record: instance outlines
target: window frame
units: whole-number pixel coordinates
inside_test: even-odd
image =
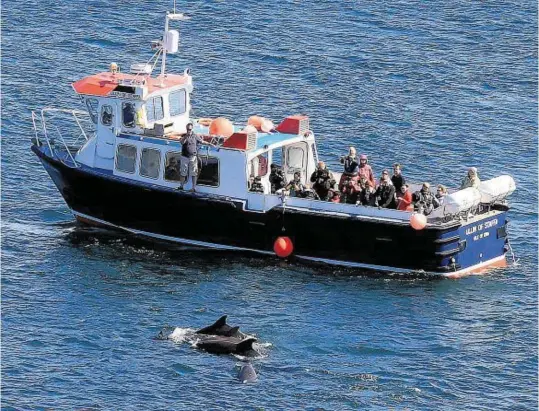
[[[165,119],[164,101],[163,97],[160,95],[147,99],[144,105],[145,106],[146,116],[147,121],[150,122],[154,123],[161,120]],[[160,118],[156,118],[155,115],[155,107],[156,107],[155,103],[155,99],[160,99],[161,103],[161,111],[162,117]],[[150,117],[150,112],[148,108],[148,103],[150,103],[150,101],[152,102],[153,110],[152,114],[153,118],[151,120]]]
[[[170,154],[178,154],[180,158],[180,168],[181,166],[181,151],[175,151],[171,150],[166,152],[163,159],[163,173],[162,171],[163,180],[167,182],[171,182],[176,183],[180,181],[181,180],[171,180],[166,178],[167,157]]]
[[[147,147],[143,147],[141,150],[139,158],[139,170],[138,175],[144,178],[150,178],[148,179],[158,180],[161,174],[161,150],[157,149],[158,148]],[[159,155],[159,159],[157,163],[158,165],[157,176],[155,177],[150,176],[142,174],[142,162],[143,156],[145,151],[157,151]]]
[[[287,147],[286,166],[290,169],[302,169],[302,171],[305,167],[305,149],[300,147],[294,146],[290,146],[292,147]],[[294,166],[290,164],[290,150],[301,150],[302,152],[301,160],[301,164],[298,168],[298,166]]]
[[[187,93],[186,89],[180,89],[172,92],[168,95],[169,115],[169,117],[174,117],[182,115],[186,113],[187,111]],[[176,114],[173,114],[172,111],[173,106],[172,101],[172,96],[179,93],[183,93],[183,102],[182,100],[183,106],[183,111],[180,112]]]
[[[99,123],[99,99],[91,97],[92,98],[86,98],[85,100],[85,104],[89,113],[91,121],[96,125]],[[95,110],[94,114],[92,114],[91,103],[89,102],[95,102]]]
[[[112,106],[112,105],[107,104],[103,104],[101,107],[100,119],[100,124],[104,126],[111,126],[113,125],[114,117],[114,110]],[[111,111],[112,111],[111,115],[111,119],[110,123],[107,124],[103,122],[103,116],[105,107],[110,107]]]
[[[115,158],[115,170],[116,170],[123,173],[131,174],[135,174],[137,166],[138,152],[138,147],[135,145],[123,143],[121,143],[117,145]],[[123,146],[131,148],[135,148],[134,167],[132,172],[130,171],[121,170],[118,166],[118,152],[121,146],[122,148]]]
[[[209,160],[209,159],[213,159],[217,161],[217,185],[205,184],[203,184],[199,183],[200,179],[200,173],[202,169],[204,167],[203,164],[200,168],[199,173],[197,180],[197,186],[203,186],[213,188],[219,188],[220,186],[220,159],[219,157],[211,156],[203,156],[205,157]],[[201,159],[202,156],[197,156]],[[201,161],[203,161],[202,158]]]
[[[127,128],[131,129],[136,128],[137,124],[137,116],[136,103],[129,101],[123,101],[121,106],[122,110],[122,125]],[[128,125],[125,123],[124,110],[125,108],[128,104],[133,106],[134,110],[133,117],[133,125]]]

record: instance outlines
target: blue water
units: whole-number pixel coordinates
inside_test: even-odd
[[[195,82],[194,116],[223,115],[242,122],[255,113],[279,120],[291,113],[309,113],[322,156],[334,167],[350,143],[369,155],[376,174],[398,160],[411,180],[457,185],[470,165],[478,166],[483,180],[507,172],[517,180],[518,190],[512,197],[510,238],[520,264],[484,276],[453,280],[369,278],[361,273],[318,269],[250,256],[159,246],[76,226],[61,197],[29,148],[31,133],[30,111],[46,105],[82,108],[69,82],[107,68],[112,60],[124,68],[150,58],[149,42],[162,34],[163,14],[172,2],[66,1],[3,2],[2,71],[2,409],[384,409],[537,409],[537,4],[533,1],[471,1],[280,2],[183,2],[178,6],[194,18],[182,26],[181,54],[169,57],[169,70],[180,72],[191,66]],[[260,378],[256,384],[243,385],[234,379],[241,363],[238,358],[201,353],[189,345],[152,339],[164,325],[195,328],[213,321],[222,314],[269,346],[254,364]]]

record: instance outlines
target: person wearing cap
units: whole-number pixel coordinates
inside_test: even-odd
[[[402,168],[400,164],[399,163],[395,163],[393,167],[393,174],[391,178],[391,182],[392,182],[395,188],[396,193],[400,193],[401,191],[401,187],[406,183],[405,179],[402,174]]]
[[[358,173],[360,177],[364,177],[369,181],[370,181],[373,187],[377,186],[376,185],[376,184],[373,172],[371,167],[368,163],[368,157],[364,154],[362,154],[359,159],[359,162]]]
[[[335,189],[336,182],[331,171],[328,170],[324,162],[320,161],[316,170],[311,174],[310,180],[313,184],[312,187],[321,200],[325,201],[329,200],[329,192],[331,189]]]
[[[400,191],[397,195],[397,210],[403,211],[407,211],[412,202],[412,195],[410,191],[408,190],[409,186],[407,184],[403,184],[400,189]]]
[[[341,157],[340,161],[344,166],[344,170],[341,176],[339,184],[339,189],[342,193],[343,188],[347,185],[348,181],[353,180],[351,181],[357,182],[358,178],[359,160],[356,154],[356,149],[353,147],[349,147],[349,155]]]
[[[435,208],[439,206],[439,200],[434,196],[430,190],[430,185],[428,182],[424,182],[420,191],[418,191],[413,195],[414,205],[414,210],[425,215],[429,215],[433,210]]]
[[[376,191],[376,195],[379,207],[386,208],[396,208],[395,201],[395,188],[392,183],[390,179],[388,170],[384,170],[381,175],[380,184]]]
[[[469,187],[478,188],[480,184],[480,180],[478,175],[478,171],[476,167],[470,167],[468,171],[467,175],[463,180],[461,185],[461,189],[464,189]]]
[[[271,193],[274,194],[278,191],[286,186],[285,176],[281,168],[273,162],[270,166],[271,171],[269,176],[269,180],[271,187]]]
[[[365,189],[361,191],[360,195],[359,196],[359,203],[362,205],[375,207],[377,198],[376,195],[376,191],[374,187],[370,181],[366,179],[365,185]]]

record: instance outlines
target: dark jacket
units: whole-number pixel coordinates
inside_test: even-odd
[[[385,208],[394,208],[394,204],[395,188],[392,184],[381,184],[376,191],[376,196],[378,200],[378,206]]]
[[[376,206],[376,201],[377,199],[376,194],[376,190],[371,193],[366,189],[365,189],[360,192],[359,199],[362,205],[367,206]]]
[[[317,169],[311,174],[310,180],[313,184],[313,188],[322,200],[327,200],[328,193],[330,189],[334,189],[336,182],[334,178],[332,173],[327,169],[321,170]]]
[[[434,196],[430,190],[426,192],[422,190],[414,193],[413,198],[414,204],[415,202],[414,208],[418,211],[426,215],[430,214],[433,210],[435,208],[439,206],[439,200]]]
[[[397,175],[393,175],[391,178],[391,180],[394,186],[397,193],[399,193],[401,189],[402,186],[406,183],[405,179],[402,175],[395,176]]]
[[[359,163],[357,157],[346,156],[345,158],[340,161],[344,164],[344,172],[350,175],[357,175],[359,167]]]
[[[271,185],[271,193],[275,193],[276,191],[281,189],[285,187],[286,184],[284,174],[282,170],[280,169],[272,169],[272,170],[269,176],[269,181]]]

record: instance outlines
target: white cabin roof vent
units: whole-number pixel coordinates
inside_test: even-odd
[[[130,68],[130,72],[133,74],[143,74],[150,75],[152,72],[152,67],[150,64],[140,63],[135,63],[137,64],[132,64]]]

